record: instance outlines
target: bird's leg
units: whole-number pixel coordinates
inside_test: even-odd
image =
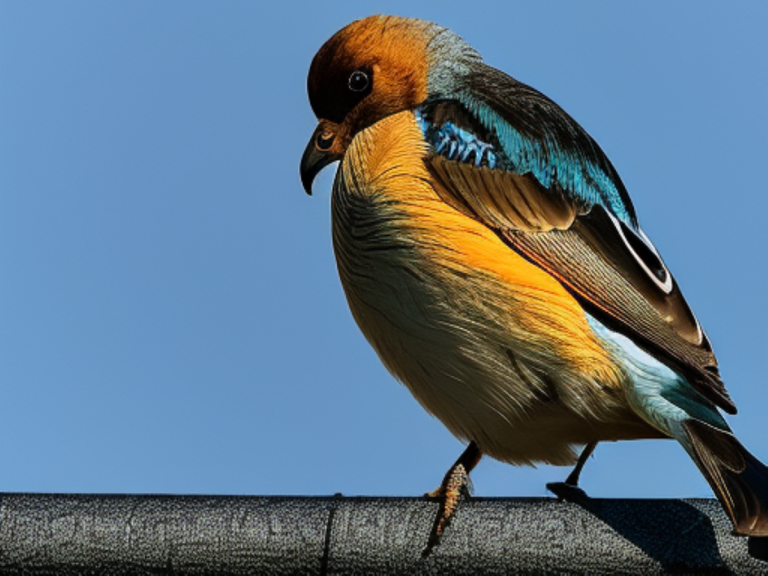
[[[587,460],[592,454],[596,447],[597,443],[598,442],[594,441],[586,445],[581,454],[574,468],[565,481],[566,484],[576,487],[578,487],[578,485],[580,474]]]
[[[548,489],[561,499],[573,501],[586,495],[578,486],[580,475],[584,465],[595,449],[598,442],[594,441],[587,444],[580,455],[574,468],[564,482],[550,483],[546,484]]]
[[[471,489],[470,473],[482,458],[482,452],[474,441],[471,441],[465,450],[447,472],[439,488],[427,494],[426,497],[440,498],[440,505],[437,517],[433,528],[428,550],[437,544],[444,530],[463,497],[468,496]]]

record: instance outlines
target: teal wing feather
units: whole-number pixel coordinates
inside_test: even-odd
[[[632,203],[612,164],[591,137],[557,105],[538,92],[487,66],[470,80],[471,91],[459,94],[453,99],[428,102],[416,113],[427,140],[433,143],[433,153],[425,161],[441,197],[453,207],[491,227],[513,249],[555,277],[602,323],[631,339],[644,350],[682,375],[697,391],[728,413],[737,412],[719,376],[717,363],[708,340],[655,247],[640,229]]]
[[[485,127],[493,132],[508,161],[507,168],[519,174],[531,173],[545,189],[564,194],[584,205],[601,205],[633,229],[637,229],[637,218],[630,198],[616,170],[594,139],[558,105],[538,91],[487,65],[474,66],[468,80],[468,89],[457,94],[457,99]]]

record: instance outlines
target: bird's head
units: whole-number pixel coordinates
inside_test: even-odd
[[[302,157],[300,170],[303,187],[310,195],[313,179],[324,167],[342,158],[354,135],[389,115],[416,108],[427,99],[451,93],[473,60],[480,60],[479,55],[454,33],[435,24],[414,19],[388,16],[372,16],[352,23],[339,31],[324,44],[313,59],[308,76],[308,90],[310,103],[319,123]]]

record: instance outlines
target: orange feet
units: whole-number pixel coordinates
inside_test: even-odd
[[[472,490],[470,473],[480,460],[482,456],[482,452],[474,442],[470,443],[459,458],[451,467],[446,474],[440,487],[425,496],[440,499],[440,505],[427,548],[423,554],[428,555],[432,548],[439,543],[440,538],[462,499],[469,496]]]

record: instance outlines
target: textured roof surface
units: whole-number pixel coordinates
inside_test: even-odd
[[[420,498],[354,497],[266,497],[1,494],[0,499],[0,574],[342,574],[357,573],[424,574],[466,573],[639,574],[683,573],[768,574],[768,563],[752,556],[768,557],[767,539],[749,539],[732,536],[730,523],[715,500],[607,500],[586,498],[574,503],[545,498],[473,498],[463,503],[439,545],[423,556],[437,510],[437,502]]]

